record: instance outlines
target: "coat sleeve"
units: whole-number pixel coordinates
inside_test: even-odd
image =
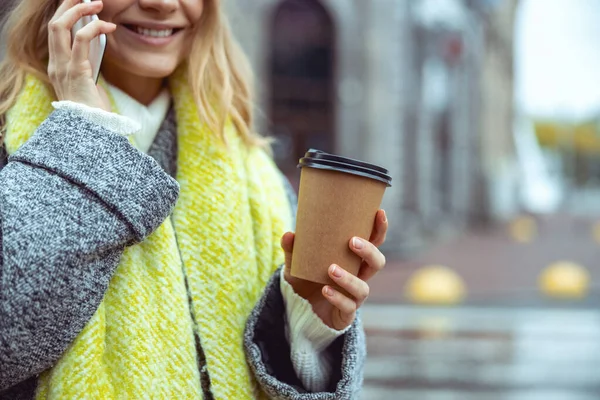
[[[91,122],[68,110],[56,110],[38,129],[31,139],[10,157],[0,154],[0,392],[32,377],[53,365],[93,315],[100,303],[125,247],[141,241],[156,229],[170,214],[178,196],[179,186],[153,159],[136,150],[124,137]]]
[[[278,400],[344,400],[357,399],[362,385],[366,348],[364,332],[359,314],[348,331],[338,338],[325,350],[332,361],[332,372],[327,389],[317,393],[308,391],[296,374],[290,356],[290,346],[285,334],[285,307],[280,288],[280,271],[277,271],[268,284],[262,297],[253,311],[247,323],[245,335],[245,348],[248,361],[262,389],[270,398]]]

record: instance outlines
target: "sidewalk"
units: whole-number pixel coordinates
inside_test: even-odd
[[[370,281],[371,291],[369,303],[405,303],[404,288],[407,280],[416,269],[426,265],[439,264],[447,266],[457,272],[464,280],[467,291],[466,304],[474,305],[539,306],[557,306],[556,302],[546,300],[539,294],[537,282],[539,275],[546,266],[556,261],[567,260],[575,262],[587,268],[591,277],[592,292],[585,300],[568,306],[600,308],[600,244],[596,243],[591,234],[593,220],[553,216],[538,220],[538,236],[530,243],[519,243],[510,237],[505,226],[499,226],[492,229],[469,232],[465,235],[433,246],[423,254],[413,259],[403,260],[389,260],[385,269]]]
[[[362,399],[369,400],[389,399],[426,400],[592,400],[600,398],[600,335],[600,313],[590,310],[521,309],[517,312],[504,308],[423,308],[393,305],[365,305],[363,313],[369,351]]]
[[[510,237],[505,226],[470,232],[463,236],[435,245],[418,257],[405,260],[391,260],[383,271],[370,281],[371,295],[362,312],[367,337],[368,351],[363,399],[455,400],[590,400],[600,398],[600,286],[600,247],[590,233],[594,221],[556,216],[538,220],[536,239],[528,243],[519,243]],[[409,304],[404,296],[404,286],[412,273],[424,265],[441,264],[453,269],[464,279],[468,297],[462,305],[445,307],[425,307]],[[560,260],[569,260],[585,266],[590,273],[592,290],[585,299],[577,301],[548,300],[538,291],[537,276],[549,264]]]

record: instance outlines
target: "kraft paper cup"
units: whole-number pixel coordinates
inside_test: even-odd
[[[368,239],[372,232],[376,214],[380,207],[385,189],[391,185],[391,178],[386,169],[375,165],[311,149],[301,158],[298,166],[301,170],[296,229],[291,269],[292,276],[314,282],[336,286],[328,275],[329,266],[334,263],[356,276],[362,260],[349,249],[349,241],[354,236]]]

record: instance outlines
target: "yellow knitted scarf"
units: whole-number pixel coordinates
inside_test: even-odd
[[[172,220],[168,219],[145,241],[126,249],[103,300],[95,314],[55,366],[40,376],[36,399],[202,399],[194,331],[200,335],[215,399],[251,399],[263,397],[247,365],[243,348],[243,333],[246,320],[275,268],[284,261],[278,240],[290,225],[291,216],[279,173],[271,160],[262,150],[245,146],[231,125],[226,128],[227,145],[201,122],[184,72],[179,71],[170,80],[170,89],[174,99],[179,143],[177,180],[182,187]],[[7,115],[6,147],[9,153],[15,152],[52,111],[53,94],[41,81],[29,76],[15,106]],[[188,277],[191,306],[186,291],[184,272]],[[193,323],[191,312],[198,323]]]

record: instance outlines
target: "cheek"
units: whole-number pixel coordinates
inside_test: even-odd
[[[103,9],[98,15],[101,20],[108,22],[112,22],[115,16],[123,11],[129,7],[133,1],[131,0],[103,0],[103,5],[104,3]]]
[[[106,22],[112,22],[115,14],[114,12],[111,12],[111,10],[105,6],[102,11],[98,14],[99,19]]]
[[[202,16],[204,9],[204,5],[205,1],[215,1],[213,0],[183,0],[182,2],[183,8],[187,18],[190,23],[194,24],[198,22]]]

